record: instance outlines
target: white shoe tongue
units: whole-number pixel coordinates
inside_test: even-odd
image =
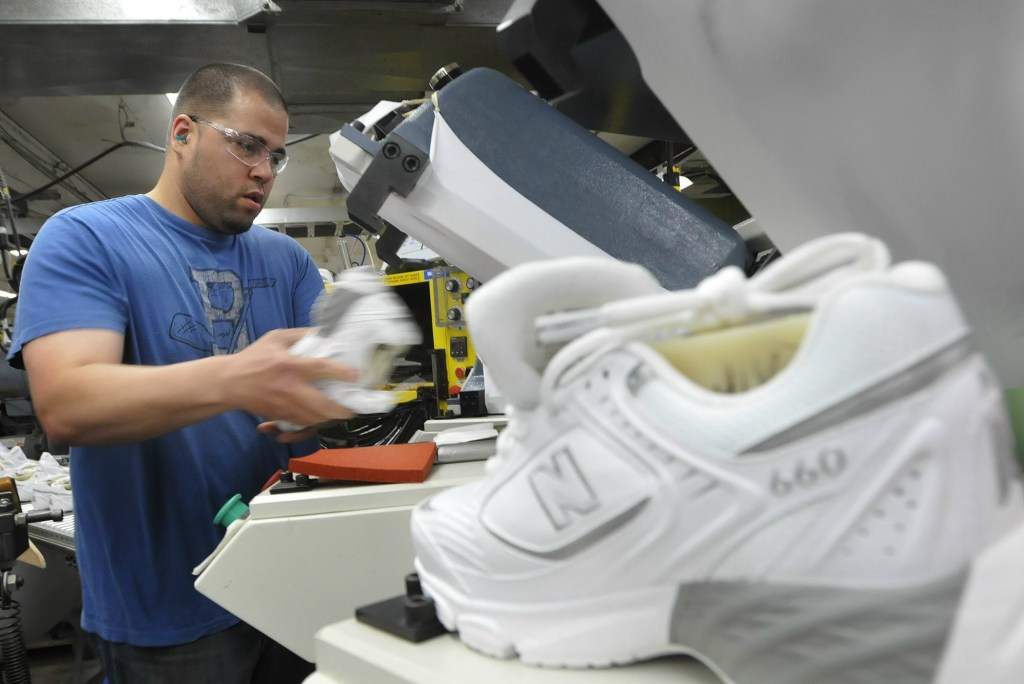
[[[504,272],[478,289],[467,302],[467,319],[476,351],[487,368],[490,378],[509,404],[517,408],[531,409],[538,403],[540,378],[554,350],[538,345],[535,324],[537,317],[547,313],[596,307],[611,301],[663,292],[663,288],[647,270],[638,265],[600,257],[569,257],[562,259],[539,261],[521,265]]]

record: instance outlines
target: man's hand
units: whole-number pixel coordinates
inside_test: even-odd
[[[322,426],[309,426],[297,431],[282,430],[280,421],[266,421],[257,426],[258,431],[272,437],[279,443],[291,443],[303,441],[314,437]]]
[[[298,356],[290,353],[291,346],[308,332],[307,328],[271,331],[242,351],[225,358],[230,359],[230,365],[224,379],[232,403],[252,413],[273,420],[284,420],[294,424],[311,426],[351,417],[354,413],[346,407],[331,401],[314,383],[319,380],[358,381],[358,372],[349,366],[328,359]],[[278,441],[295,441],[308,437],[310,433],[308,428]]]
[[[311,426],[352,416],[352,410],[331,401],[314,383],[318,380],[356,381],[358,377],[356,370],[328,359],[308,358],[289,353],[291,345],[309,329],[276,330],[268,333],[237,354],[213,356],[161,366],[123,364],[124,338],[120,333],[103,329],[76,329],[43,336],[28,343],[23,350],[35,410],[49,437],[56,443],[71,445],[115,444],[152,438],[231,410],[244,410],[268,420],[282,420]]]

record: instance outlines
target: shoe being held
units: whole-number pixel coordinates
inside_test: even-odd
[[[322,381],[317,384],[332,401],[344,405],[359,414],[386,413],[394,407],[395,400],[391,392],[374,389],[388,379],[396,358],[421,342],[422,335],[407,306],[370,266],[353,268],[343,271],[316,303],[312,313],[314,329],[292,346],[291,353],[318,358],[328,358],[358,369],[360,376],[359,382]],[[302,428],[279,420],[280,429],[294,431]]]
[[[544,666],[603,667],[677,652],[697,656],[731,684],[822,684],[874,682],[953,684],[956,665],[944,660],[958,620],[989,620],[964,604],[965,588],[986,582],[978,555],[1024,523],[1024,498],[1000,386],[981,355],[939,269],[921,261],[892,265],[883,243],[860,234],[837,234],[805,244],[748,279],[731,266],[688,291],[664,292],[641,267],[608,259],[574,258],[519,265],[484,285],[468,304],[468,320],[478,353],[509,403],[509,422],[481,481],[439,493],[415,508],[411,523],[418,576],[445,626],[478,652]],[[998,662],[974,650],[976,682],[1008,684],[1021,672],[1021,649],[1004,649]],[[1005,607],[1024,603],[1024,579],[1003,567]]]

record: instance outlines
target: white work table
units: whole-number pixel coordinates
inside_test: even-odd
[[[472,682],[495,684],[646,684],[721,684],[721,680],[696,660],[685,656],[665,657],[626,666],[598,669],[574,670],[531,667],[514,660],[500,660],[477,653],[466,647],[453,635],[444,635],[418,643],[407,641],[352,619],[325,626],[318,632],[315,643],[317,671],[305,680],[305,684],[465,684]]]

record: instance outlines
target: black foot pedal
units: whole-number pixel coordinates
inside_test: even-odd
[[[447,629],[437,620],[434,601],[423,593],[417,573],[411,573],[405,576],[406,594],[365,606],[356,609],[356,620],[412,642],[418,643],[445,633]]]

